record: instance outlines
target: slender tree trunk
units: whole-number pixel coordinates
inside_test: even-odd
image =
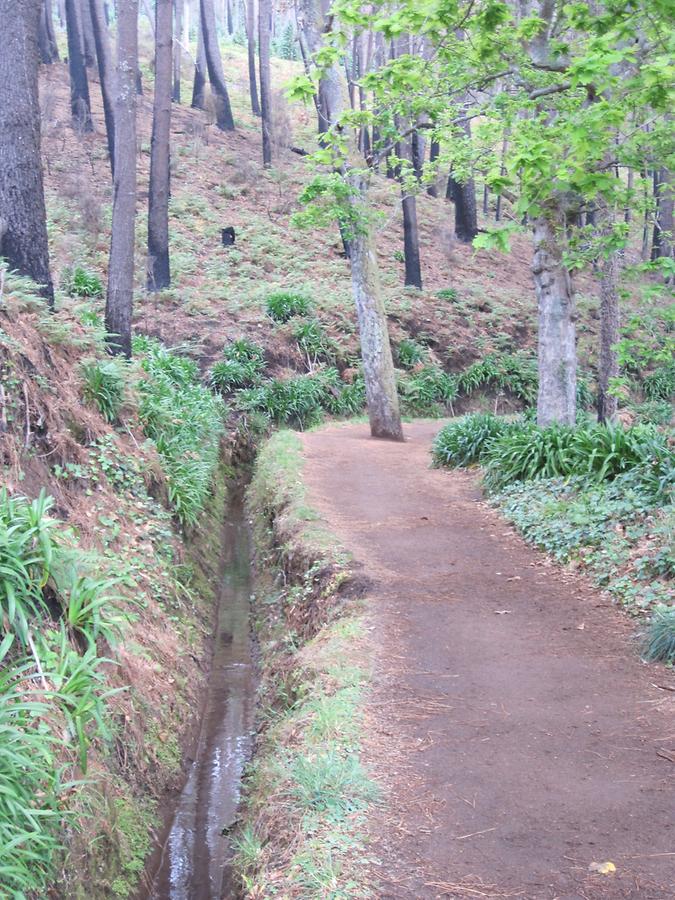
[[[422,289],[422,282],[419,247],[419,233],[416,208],[416,199],[414,195],[406,194],[404,190],[402,200],[404,239],[405,285]]]
[[[51,50],[52,62],[59,62],[59,54],[55,31],[53,16],[53,5],[52,0],[45,0],[45,24],[48,40]]]
[[[233,17],[232,0],[226,0],[226,10],[227,32],[230,37],[234,34],[234,26]]]
[[[209,78],[216,107],[216,124],[219,129],[225,131],[233,131],[235,127],[228,93],[223,71],[216,27],[215,10],[213,0],[201,0],[201,21],[204,47]]]
[[[570,275],[563,262],[563,249],[559,232],[563,227],[563,217],[557,222],[554,217],[539,217],[534,224],[534,252],[532,268],[538,302],[539,316],[538,362],[539,382],[537,413],[538,424],[544,426],[556,422],[573,425],[576,418],[576,376],[575,305],[573,288]]]
[[[51,0],[43,0],[40,16],[39,29],[39,48],[41,61],[45,64],[51,64],[59,60],[59,55],[54,30],[52,14],[52,5]]]
[[[2,51],[0,55],[0,255],[5,257],[10,267],[31,278],[39,285],[41,294],[53,305],[54,295],[50,271],[40,145],[40,110],[38,92],[38,39],[40,8],[33,0],[3,0],[0,4],[0,33],[2,37]]]
[[[617,411],[617,398],[610,393],[611,379],[619,376],[619,364],[615,346],[619,340],[619,294],[618,287],[619,265],[619,253],[614,251],[602,261],[601,268],[600,303],[600,346],[598,380],[598,397],[597,410],[599,423],[614,419]]]
[[[203,110],[205,107],[205,93],[207,70],[206,56],[204,42],[203,31],[200,14],[197,28],[198,28],[197,50],[193,86],[192,100],[191,103],[192,108]]]
[[[93,124],[91,114],[88,80],[82,48],[82,33],[81,29],[79,0],[65,0],[68,47],[68,58],[70,79],[72,124],[76,131],[93,132]]]
[[[96,52],[91,10],[89,0],[79,0],[79,11],[82,30],[82,41],[85,64],[88,67],[93,67],[96,63]]]
[[[451,199],[455,207],[455,233],[458,240],[464,243],[471,243],[478,233],[475,185],[474,181],[471,177],[465,183],[460,183],[450,176],[448,183],[446,194],[447,199]]]
[[[96,48],[96,53],[104,112],[108,149],[112,173],[114,174],[115,146],[114,97],[114,76],[113,62],[108,29],[102,0],[90,0],[93,31]]]
[[[270,32],[271,0],[259,0],[259,55],[260,77],[260,95],[262,134],[262,146],[263,164],[266,168],[272,166],[272,113],[270,51]]]
[[[131,325],[133,306],[136,191],[136,74],[138,66],[138,0],[117,0],[117,40],[115,168],[112,229],[105,322],[110,352],[131,357]]]
[[[654,193],[657,202],[652,245],[652,259],[655,260],[662,257],[673,257],[674,239],[674,213],[675,185],[672,177],[667,169],[661,169],[654,175]]]
[[[430,163],[433,170],[434,165],[440,154],[440,143],[433,139],[430,144]],[[434,197],[438,197],[438,183],[436,178],[433,182],[428,185],[427,190],[428,195]]]
[[[259,117],[261,114],[258,92],[256,70],[256,0],[246,0],[246,19],[248,69],[251,107],[253,115]]]
[[[170,268],[168,210],[170,187],[170,148],[172,55],[172,0],[156,0],[155,15],[155,82],[149,187],[147,287],[149,291],[159,291],[169,286],[171,282]]]
[[[350,241],[350,260],[353,292],[358,318],[362,360],[371,433],[373,437],[401,441],[403,437],[395,375],[377,263],[368,222],[367,182],[359,176],[351,176],[350,181],[353,191],[350,201],[355,218],[360,224]]]
[[[183,49],[181,45],[183,28],[184,6],[184,0],[174,0],[175,19],[174,24],[176,38],[174,42],[173,57],[173,81],[172,98],[175,103],[180,104],[181,100],[182,58]]]

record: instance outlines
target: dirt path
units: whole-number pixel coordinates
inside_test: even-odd
[[[475,478],[465,473],[429,470],[428,448],[438,423],[418,423],[405,429],[409,441],[401,445],[369,441],[366,426],[336,426],[303,436],[310,500],[375,583],[368,599],[379,660],[369,715],[373,723],[366,753],[388,795],[388,811],[372,828],[380,898],[521,897],[530,900],[617,898],[675,899],[675,765],[665,757],[675,749],[675,699],[673,678],[663,667],[644,666],[635,654],[630,623],[580,577],[565,573],[526,545],[500,517],[482,502]],[[592,874],[590,863],[614,862],[616,874]]]

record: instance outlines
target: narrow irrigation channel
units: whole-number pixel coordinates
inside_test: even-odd
[[[234,896],[229,887],[231,848],[227,832],[236,820],[240,798],[243,769],[251,753],[253,739],[256,680],[250,631],[251,557],[250,537],[241,497],[236,497],[230,506],[223,536],[224,553],[212,663],[196,755],[177,803],[173,819],[165,841],[149,898],[153,900],[227,900]]]

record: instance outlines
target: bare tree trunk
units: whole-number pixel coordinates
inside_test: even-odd
[[[539,383],[537,414],[538,424],[544,426],[556,422],[573,425],[576,418],[576,378],[575,305],[573,288],[570,275],[563,262],[563,249],[559,232],[564,226],[563,217],[558,221],[553,217],[541,217],[534,222],[534,252],[532,268],[538,301],[539,317],[538,359]]]
[[[170,143],[172,76],[172,0],[156,0],[155,13],[155,82],[149,187],[147,287],[149,291],[159,291],[169,286],[171,282],[170,268],[168,210],[170,187]]]
[[[430,155],[429,162],[433,170],[434,165],[440,154],[440,143],[433,139],[430,144]],[[438,197],[438,184],[437,180],[435,180],[427,186],[427,191],[428,195],[434,197]]]
[[[43,0],[40,14],[39,31],[39,48],[41,61],[45,64],[50,64],[59,61],[59,57],[53,23],[51,0]]]
[[[206,55],[205,51],[203,31],[200,14],[198,25],[198,31],[197,50],[191,107],[203,110],[205,107],[205,91],[207,71]]]
[[[31,278],[39,285],[41,294],[53,305],[54,295],[50,271],[40,145],[40,110],[38,92],[38,39],[40,8],[33,0],[4,0],[0,5],[0,33],[2,37],[2,51],[0,55],[0,255],[5,257],[10,267]]]
[[[246,0],[246,19],[248,69],[251,107],[253,115],[259,117],[261,114],[258,92],[256,70],[256,0]]]
[[[86,132],[94,131],[91,115],[88,81],[82,47],[82,33],[81,29],[79,0],[65,0],[68,47],[68,58],[70,78],[71,105],[72,121],[75,130]]]
[[[657,204],[651,255],[653,260],[663,257],[673,257],[674,239],[674,210],[675,188],[671,174],[665,169],[661,169],[654,174],[654,192]]]
[[[203,40],[208,73],[216,107],[216,124],[219,129],[225,131],[233,131],[235,127],[228,93],[223,71],[216,27],[215,13],[213,0],[201,0],[201,17]]]
[[[270,54],[270,34],[271,0],[259,0],[259,55],[260,77],[260,96],[262,131],[262,145],[263,165],[269,168],[272,164],[272,145],[271,122],[272,112]]]
[[[105,316],[108,346],[111,353],[131,356],[131,325],[133,306],[135,229],[137,168],[136,163],[136,76],[138,65],[138,0],[117,0],[117,55],[115,123],[116,127],[112,231]]]
[[[93,67],[96,63],[96,52],[91,11],[90,8],[89,0],[79,0],[79,11],[82,30],[82,41],[85,64],[88,67]]]
[[[357,313],[367,401],[371,433],[373,437],[401,441],[403,437],[395,375],[377,264],[368,221],[367,194],[367,183],[361,176],[351,176],[350,181],[353,191],[350,201],[355,220],[359,223],[350,241],[350,260],[353,292]]]
[[[607,258],[603,259],[601,266],[600,307],[600,346],[598,380],[598,395],[597,410],[599,423],[614,419],[617,411],[617,398],[610,393],[611,379],[619,376],[619,364],[615,346],[619,340],[619,296],[618,287],[619,265],[619,254],[614,250]]]
[[[174,25],[176,38],[174,42],[173,59],[173,81],[172,98],[175,103],[180,104],[181,100],[182,57],[183,49],[181,45],[183,28],[184,6],[184,0],[174,0],[175,21]]]
[[[114,174],[115,145],[114,98],[114,75],[112,53],[110,45],[109,34],[102,0],[90,0],[93,31],[96,48],[96,53],[104,112],[108,149],[112,173]]]
[[[47,35],[52,54],[52,62],[59,62],[59,54],[55,31],[53,16],[53,5],[52,0],[45,0],[45,23]]]
[[[475,187],[474,179],[470,178],[465,183],[459,183],[450,175],[445,198],[453,200],[455,208],[455,233],[458,240],[464,243],[471,243],[478,233]]]
[[[229,36],[232,36],[234,33],[233,12],[232,5],[232,0],[226,0],[226,10],[227,32]]]

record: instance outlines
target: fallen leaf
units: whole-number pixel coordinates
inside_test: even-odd
[[[614,863],[610,861],[607,861],[603,863],[593,862],[589,865],[589,871],[604,875],[610,875],[616,873],[616,867]]]

